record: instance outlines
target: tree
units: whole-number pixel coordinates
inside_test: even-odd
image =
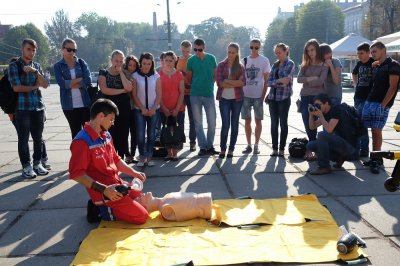
[[[34,25],[31,23],[27,24],[22,26],[18,26],[11,28],[4,38],[3,42],[10,46],[17,47],[21,47],[22,40],[26,38],[30,38],[36,41],[38,46],[37,52],[35,57],[35,61],[39,62],[45,69],[48,64],[48,60],[47,56],[50,50],[47,37]],[[21,52],[15,51],[15,56],[20,56]]]
[[[373,0],[375,1],[369,0],[369,2],[365,9],[366,17],[362,23],[363,33],[367,36],[372,40],[383,35],[387,35],[396,32],[400,30],[400,6],[398,0]]]
[[[275,56],[272,47],[276,44],[280,42],[284,42],[282,38],[283,27],[285,23],[285,19],[278,18],[280,19],[276,19],[268,26],[265,38],[264,46],[264,50],[263,51],[265,56],[269,58],[272,62],[274,60],[272,60]]]
[[[68,14],[63,11],[65,10],[57,10],[54,16],[51,20],[51,24],[46,21],[44,25],[45,31],[48,37],[51,48],[60,47],[62,41],[66,38],[76,38],[77,32],[74,26],[73,22],[70,21]]]
[[[329,0],[324,0],[322,1],[312,1],[303,6],[299,11],[297,24],[298,26],[298,32],[299,42],[303,44],[308,40],[312,38],[315,38],[321,42],[324,42],[329,44],[343,37],[344,33],[344,16],[340,8],[336,4]]]

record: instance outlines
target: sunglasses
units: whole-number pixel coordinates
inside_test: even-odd
[[[79,50],[77,49],[64,47],[65,50],[66,48],[66,51],[70,53],[71,52],[77,53],[76,52]]]
[[[250,49],[253,50],[253,49],[257,50],[261,47],[255,46],[250,46]]]
[[[195,48],[194,49],[193,48],[194,52],[201,52],[199,53],[203,52],[203,48],[197,48],[199,49]]]

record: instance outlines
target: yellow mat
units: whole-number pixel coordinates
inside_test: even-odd
[[[336,244],[339,233],[338,227],[327,209],[321,205],[314,195],[306,195],[297,197],[262,200],[214,200],[215,218],[227,226],[218,227],[201,219],[195,219],[185,222],[165,222],[157,212],[152,213],[151,219],[143,225],[139,226],[116,222],[102,222],[98,228],[91,231],[87,238],[83,241],[72,265],[170,265],[187,262],[192,260],[195,265],[222,265],[251,262],[288,262],[311,263],[335,261],[339,259],[348,260],[357,258],[361,255],[367,255],[357,248],[345,256],[339,255],[336,249]],[[257,228],[247,229],[240,229],[232,225],[255,224],[269,224]]]

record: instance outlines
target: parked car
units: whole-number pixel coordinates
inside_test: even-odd
[[[342,77],[341,81],[342,87],[352,87],[350,88],[354,87],[352,76],[352,74],[350,73],[341,73]]]
[[[91,72],[91,75],[92,83],[97,83],[98,81],[98,74],[100,73],[96,72]]]

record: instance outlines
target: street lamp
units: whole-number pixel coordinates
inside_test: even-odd
[[[170,17],[169,4],[169,0],[166,0],[167,6],[167,22],[168,38],[168,50],[172,50],[172,46],[171,33],[171,26]]]
[[[168,47],[169,50],[172,50],[172,46],[171,31],[171,26],[170,13],[169,0],[166,0],[167,12],[167,25]],[[180,1],[176,3],[178,4],[182,3],[180,2]],[[159,5],[158,3],[157,5]]]

